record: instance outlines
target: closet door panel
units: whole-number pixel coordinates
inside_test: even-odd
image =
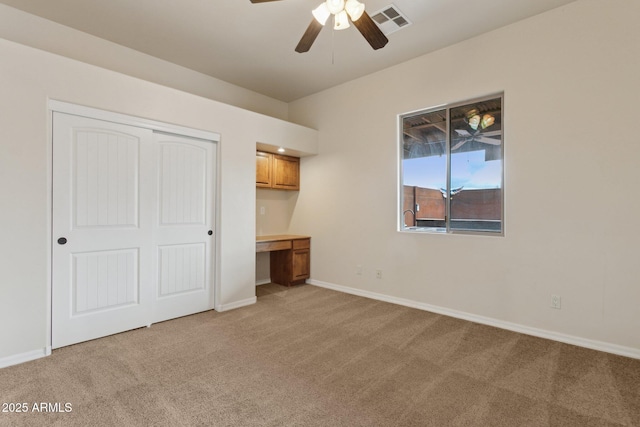
[[[52,326],[52,347],[59,347],[147,325],[150,317],[152,300],[149,288],[152,278],[152,249],[149,244],[151,237],[154,182],[144,176],[153,175],[153,163],[144,161],[152,152],[152,131],[60,113],[54,113],[53,175]]]
[[[214,246],[215,146],[214,142],[179,136],[158,133],[154,135],[154,147],[158,164],[158,180],[159,194],[157,219],[154,224],[155,264],[156,284],[153,322],[157,322],[206,310],[213,309],[213,250]]]

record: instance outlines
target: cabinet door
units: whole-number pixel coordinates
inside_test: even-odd
[[[256,152],[256,187],[265,187],[270,188],[272,185],[272,154],[260,152]]]
[[[302,279],[310,278],[310,251],[307,247],[307,249],[302,249],[294,250],[292,256],[292,280],[294,281]]]
[[[292,190],[299,190],[299,158],[277,155],[273,155],[273,177],[272,188]]]
[[[303,279],[308,279],[311,275],[311,253],[309,248],[311,247],[311,239],[300,239],[293,241],[293,249],[291,257],[291,280],[295,281]]]

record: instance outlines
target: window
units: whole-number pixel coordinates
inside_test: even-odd
[[[496,95],[491,97],[400,115],[400,200],[399,231],[451,232],[503,234],[503,154],[504,150],[502,114],[503,95]]]

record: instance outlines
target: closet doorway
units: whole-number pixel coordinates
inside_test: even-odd
[[[58,112],[53,114],[52,333],[52,349],[121,332],[214,308],[216,150],[219,138],[209,140],[168,132],[159,125],[155,130],[152,122],[143,121],[142,126],[114,121]]]

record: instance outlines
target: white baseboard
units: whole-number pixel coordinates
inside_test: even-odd
[[[424,303],[363,290],[311,279],[307,283],[320,287],[404,306],[418,309],[495,327],[516,332],[578,346],[632,358],[640,360],[640,349],[589,339],[531,327],[487,317],[481,316]]]
[[[216,305],[215,310],[221,312],[230,310],[250,305],[257,303],[257,297],[253,296],[255,297],[233,302],[232,303]]]
[[[271,283],[271,280],[269,279],[265,279],[261,280],[257,280],[256,282],[256,286],[258,286]]]
[[[23,363],[45,357],[51,354],[51,348],[49,347],[31,351],[6,357],[0,358],[0,368],[3,368]]]

